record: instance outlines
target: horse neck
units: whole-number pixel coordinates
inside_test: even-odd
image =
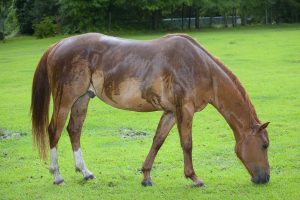
[[[236,141],[243,137],[244,134],[255,125],[259,122],[254,108],[246,92],[237,78],[218,60],[213,71],[212,77],[213,83],[213,97],[211,103],[223,116],[233,131]]]

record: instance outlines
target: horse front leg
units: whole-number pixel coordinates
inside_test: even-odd
[[[85,94],[85,95],[76,100],[76,101],[72,107],[69,122],[67,128],[70,138],[74,155],[75,165],[75,170],[83,173],[84,180],[95,179],[95,177],[88,169],[85,164],[80,146],[80,139],[82,127],[86,116],[88,104],[90,98],[88,93]]]
[[[154,160],[159,150],[166,138],[172,127],[174,126],[175,122],[175,118],[173,113],[169,112],[165,112],[162,116],[158,125],[155,136],[154,136],[152,145],[147,157],[146,158],[143,165],[142,169],[144,176],[144,180],[140,183],[144,186],[151,186],[154,184],[153,183],[151,179],[150,174]]]
[[[180,137],[181,144],[182,150],[183,148],[184,164],[184,173],[186,177],[186,178],[190,178],[193,182],[193,185],[199,187],[204,185],[203,181],[196,175],[194,169],[193,170],[192,155],[192,123],[194,112],[194,106],[191,104],[184,104],[186,105],[182,105],[178,110],[177,108],[176,116],[177,124]]]

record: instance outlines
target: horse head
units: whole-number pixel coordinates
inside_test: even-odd
[[[264,184],[268,182],[270,178],[270,169],[268,159],[268,149],[269,143],[268,134],[266,129],[269,123],[269,122],[254,127],[238,141],[235,148],[236,153],[239,158],[245,166],[251,176],[251,181],[257,184],[261,183]]]

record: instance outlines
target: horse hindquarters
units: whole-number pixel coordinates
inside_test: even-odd
[[[48,128],[50,147],[51,159],[50,170],[54,175],[54,183],[59,184],[63,182],[62,178],[59,171],[57,153],[57,145],[66,121],[68,114],[76,100],[87,93],[88,88],[90,84],[90,72],[87,64],[83,61],[72,62],[68,65],[63,66],[59,66],[60,60],[64,59],[59,57],[57,62],[51,62],[52,60],[50,57],[50,63],[48,67],[48,72],[50,79],[52,93],[53,99],[53,112],[52,116],[51,121]]]

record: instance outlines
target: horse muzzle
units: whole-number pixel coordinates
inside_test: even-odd
[[[262,172],[258,174],[253,176],[251,180],[253,183],[258,184],[267,184],[265,183],[269,182],[270,178],[270,174],[266,172]]]

